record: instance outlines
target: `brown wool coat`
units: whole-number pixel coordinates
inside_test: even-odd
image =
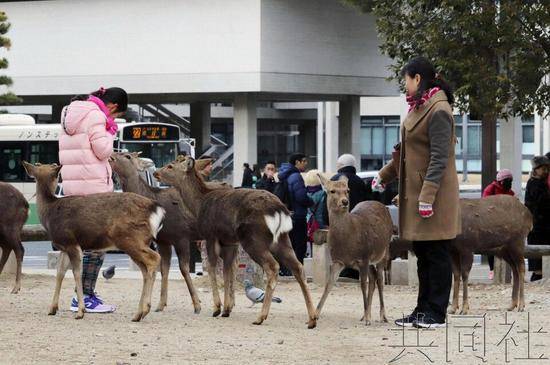
[[[410,112],[401,127],[401,140],[400,159],[399,163],[391,161],[380,171],[380,177],[385,184],[399,177],[399,234],[401,239],[413,241],[428,241],[454,239],[461,231],[460,207],[459,202],[459,185],[456,171],[454,146],[456,140],[452,110],[443,91],[439,91],[424,104],[417,109]],[[418,208],[419,201],[433,204],[434,215],[430,218],[424,219],[419,215]],[[442,134],[447,137],[441,139]]]

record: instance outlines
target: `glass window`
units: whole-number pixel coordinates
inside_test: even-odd
[[[372,151],[372,128],[370,127],[362,127],[361,130],[360,134],[361,138],[361,154],[364,155],[370,155]]]
[[[457,156],[462,154],[463,144],[462,127],[460,126],[456,126],[455,129],[455,133],[458,141],[459,142],[455,144],[455,155],[457,155]]]
[[[386,123],[391,124],[400,124],[400,117],[394,116],[390,117],[387,117],[386,119]]]
[[[526,143],[534,143],[534,126],[524,126],[522,127],[523,133],[523,142]]]
[[[386,127],[386,132],[385,136],[386,140],[386,152],[385,150],[386,155],[390,155],[393,151],[393,147],[398,143],[399,139],[398,135],[399,131],[399,127]]]
[[[384,128],[382,127],[375,127],[373,128],[372,141],[372,154],[377,155],[383,155],[384,153]]]
[[[2,181],[10,182],[25,181],[26,179],[26,175],[21,163],[24,157],[23,153],[25,145],[22,143],[7,143],[0,149],[0,175]]]
[[[123,143],[122,148],[126,149],[130,152],[136,152],[141,151],[142,153],[140,157],[150,158],[154,163],[156,167],[161,167],[166,165],[173,161],[177,156],[177,143]]]
[[[29,158],[31,163],[36,163],[38,162],[44,164],[59,163],[58,157],[59,153],[58,142],[54,141],[48,142],[30,142],[30,154]]]
[[[366,117],[362,118],[362,122],[364,123],[373,124],[383,124],[383,117],[373,116],[368,116],[370,117]]]
[[[468,155],[471,156],[480,156],[481,154],[481,127],[479,126],[469,126],[468,129]]]

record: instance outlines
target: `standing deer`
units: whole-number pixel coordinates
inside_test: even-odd
[[[109,160],[114,171],[119,176],[123,191],[135,193],[153,200],[162,206],[166,212],[162,228],[159,233],[156,241],[161,259],[161,297],[156,311],[162,311],[167,304],[168,278],[172,254],[172,246],[174,247],[178,260],[181,273],[186,281],[196,314],[200,313],[201,308],[200,301],[189,272],[190,242],[198,239],[194,227],[196,222],[192,214],[185,206],[178,191],[174,188],[161,189],[148,185],[139,175],[139,171],[143,171],[148,167],[145,162],[138,157],[140,153],[114,153]]]
[[[389,258],[389,247],[393,230],[393,224],[388,209],[381,203],[374,201],[364,201],[359,204],[349,213],[349,191],[347,178],[343,177],[337,181],[330,181],[323,176],[319,174],[319,178],[323,187],[327,193],[327,204],[329,212],[330,227],[328,233],[328,242],[331,256],[330,275],[317,308],[317,316],[319,316],[326,300],[341,271],[346,267],[353,268],[359,270],[364,304],[364,315],[361,319],[367,325],[371,325],[371,306],[375,285],[378,286],[380,305],[380,320],[384,322],[388,321],[386,317],[383,296],[383,290],[384,280],[383,273],[386,262]],[[367,277],[368,279],[368,294],[367,291]]]
[[[0,182],[0,210],[2,213],[0,216],[0,246],[2,253],[0,260],[0,274],[1,274],[12,250],[15,255],[17,265],[15,283],[14,287],[11,293],[15,294],[19,292],[21,285],[22,264],[24,253],[24,248],[21,242],[21,232],[24,224],[28,218],[29,210],[29,205],[21,192],[9,184]]]
[[[143,277],[143,286],[138,311],[131,321],[140,321],[149,313],[151,306],[151,297],[156,271],[160,261],[160,255],[149,247],[150,243],[161,229],[165,211],[159,204],[149,199],[133,193],[105,193],[57,198],[54,194],[61,166],[55,164],[49,165],[22,163],[28,175],[36,179],[37,201],[38,215],[52,242],[53,246],[63,252],[58,265],[55,290],[49,314],[54,316],[58,310],[59,296],[63,279],[67,270],[67,255],[70,261],[77,290],[78,310],[75,319],[81,319],[84,315],[83,291],[81,278],[82,262],[82,250],[105,250],[116,248],[126,252],[141,269]]]
[[[468,295],[468,280],[473,261],[474,252],[494,255],[503,259],[511,266],[513,277],[512,302],[508,310],[518,309],[518,311],[523,311],[525,306],[524,293],[524,281],[525,269],[524,254],[525,240],[532,227],[532,216],[528,209],[516,197],[505,195],[496,195],[480,199],[461,199],[462,233],[453,240],[450,246],[454,280],[452,305],[448,312],[454,315],[458,310],[459,292],[461,277],[463,282],[463,301],[461,314],[467,314],[469,310]]]
[[[180,163],[172,163],[156,171],[154,176],[161,181],[177,188],[184,200],[188,200],[192,209],[197,215],[199,234],[206,240],[209,264],[208,271],[212,286],[214,306],[213,316],[218,316],[221,312],[221,301],[217,286],[216,269],[218,255],[222,257],[224,266],[224,304],[222,316],[228,318],[234,305],[234,269],[237,250],[239,242],[252,259],[262,267],[267,276],[266,292],[260,315],[254,324],[260,325],[268,316],[274,290],[276,286],[279,267],[277,260],[287,267],[291,269],[300,286],[305,299],[309,317],[308,328],[314,328],[316,324],[316,317],[309,290],[307,286],[304,271],[291,246],[288,234],[292,228],[290,213],[277,197],[265,191],[258,191],[250,189],[212,189],[207,187],[194,168],[195,159],[189,158]]]

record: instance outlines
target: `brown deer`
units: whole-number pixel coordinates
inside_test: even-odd
[[[468,295],[468,280],[473,261],[474,252],[494,255],[503,259],[511,266],[513,278],[512,301],[508,311],[518,307],[518,311],[523,311],[525,306],[524,293],[524,279],[525,271],[524,254],[525,240],[532,227],[532,217],[530,212],[517,198],[506,195],[497,195],[479,199],[461,199],[462,233],[450,244],[450,252],[452,261],[454,281],[452,305],[448,312],[452,314],[458,312],[459,291],[461,278],[463,283],[463,301],[461,314],[467,314],[469,310]]]
[[[83,291],[81,278],[82,262],[82,250],[105,250],[116,248],[126,252],[141,269],[143,277],[143,286],[138,311],[132,320],[139,321],[149,313],[151,306],[151,297],[156,271],[160,261],[160,255],[149,247],[150,243],[156,236],[161,227],[165,212],[159,204],[149,199],[133,193],[107,193],[57,198],[54,194],[61,166],[55,164],[47,165],[22,163],[28,175],[36,179],[37,203],[38,215],[52,242],[53,246],[62,252],[57,272],[55,290],[49,314],[54,316],[57,312],[61,285],[67,269],[66,255],[70,261],[76,285],[78,302],[78,311],[75,318],[80,320],[84,315]]]
[[[361,319],[367,325],[371,325],[371,306],[375,285],[378,286],[380,305],[380,320],[384,322],[388,321],[386,317],[383,296],[384,279],[383,274],[384,268],[389,257],[390,242],[392,237],[393,225],[389,211],[383,204],[375,201],[366,201],[360,203],[349,213],[349,191],[347,178],[343,177],[337,181],[330,181],[320,174],[319,178],[323,187],[327,193],[327,202],[330,225],[328,233],[328,241],[331,257],[330,274],[322,296],[317,307],[317,315],[319,316],[326,300],[341,271],[346,267],[353,268],[359,270],[364,304],[364,315]],[[368,294],[367,291],[367,278],[368,280]]]
[[[177,256],[181,273],[185,280],[193,303],[195,313],[200,313],[201,308],[200,301],[189,272],[190,242],[199,239],[195,231],[196,220],[184,204],[178,191],[174,188],[161,189],[148,185],[139,174],[139,171],[143,171],[148,167],[146,162],[139,158],[139,153],[114,153],[110,159],[111,166],[120,179],[123,191],[135,193],[153,200],[160,204],[166,212],[162,228],[159,233],[156,241],[161,259],[161,297],[156,311],[162,311],[167,304],[168,279],[173,246]]]
[[[15,284],[11,293],[14,294],[18,293],[21,287],[22,264],[24,253],[24,248],[21,242],[21,232],[24,224],[28,218],[29,210],[29,205],[21,192],[11,185],[6,183],[0,182],[0,210],[2,213],[0,216],[0,246],[2,254],[0,261],[0,274],[1,274],[12,250],[15,255],[17,267],[16,272]]]
[[[207,187],[194,168],[195,160],[188,158],[179,163],[172,163],[156,171],[154,176],[161,181],[177,188],[184,200],[188,200],[192,209],[197,215],[199,234],[206,240],[209,264],[208,271],[213,292],[214,309],[213,316],[218,316],[221,312],[221,301],[217,286],[216,269],[218,254],[224,261],[224,304],[222,316],[228,318],[234,305],[234,269],[237,250],[239,242],[252,259],[262,267],[267,276],[266,292],[261,312],[254,324],[259,325],[267,319],[274,290],[276,286],[280,262],[292,271],[300,286],[305,299],[309,317],[308,328],[314,328],[316,324],[316,316],[302,265],[297,259],[291,246],[288,234],[292,228],[290,213],[277,197],[267,192],[250,189],[212,189]]]

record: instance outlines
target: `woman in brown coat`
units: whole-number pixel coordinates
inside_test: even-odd
[[[385,184],[399,178],[399,234],[401,239],[412,241],[414,252],[418,259],[419,291],[417,305],[411,315],[396,321],[399,326],[440,327],[444,326],[452,280],[451,262],[448,250],[449,242],[461,232],[459,200],[459,187],[455,164],[454,146],[456,141],[452,108],[453,96],[450,87],[437,75],[433,66],[426,58],[416,57],[409,61],[402,71],[405,80],[409,112],[401,127],[401,146],[398,160],[393,160],[382,169],[378,177],[373,180],[373,190],[383,191]]]

